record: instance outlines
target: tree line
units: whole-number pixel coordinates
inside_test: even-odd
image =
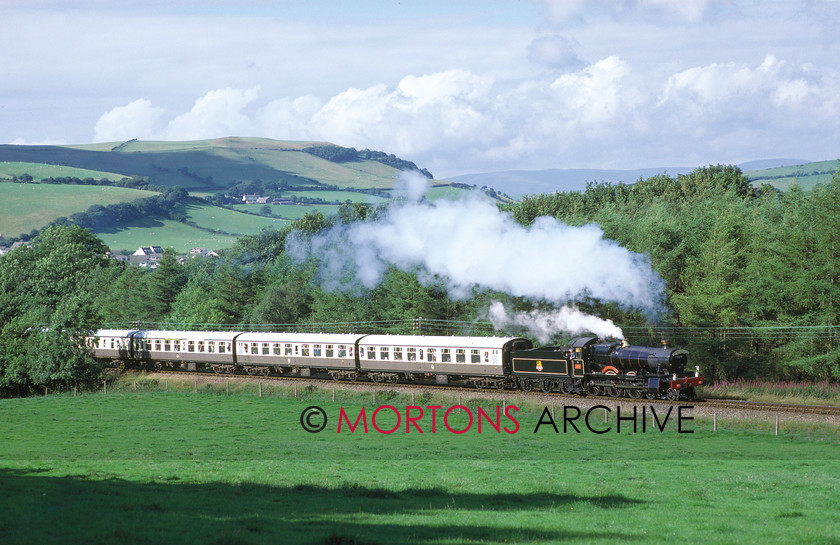
[[[750,377],[840,380],[840,242],[840,176],[806,193],[795,187],[784,194],[768,186],[756,190],[735,166],[709,166],[680,177],[657,176],[629,184],[589,183],[585,191],[537,195],[503,206],[520,224],[529,225],[539,216],[552,216],[572,226],[598,222],[607,236],[632,251],[650,255],[652,265],[665,281],[668,309],[654,325],[633,311],[587,300],[582,307],[631,331],[630,341],[643,344],[660,331],[691,352],[691,359],[712,379]],[[501,300],[523,311],[538,305],[503,294],[475,289],[469,298],[452,301],[441,282],[419,281],[416,272],[389,268],[383,282],[374,289],[343,293],[325,291],[316,280],[316,262],[295,263],[285,249],[291,231],[310,237],[336,224],[372,221],[385,209],[361,203],[344,203],[333,217],[314,212],[287,227],[241,238],[217,259],[192,260],[180,266],[170,248],[153,272],[105,259],[105,245],[87,230],[72,224],[53,225],[33,240],[31,250],[16,250],[0,258],[0,390],[10,393],[81,382],[97,376],[98,366],[78,346],[78,337],[104,325],[167,328],[295,329],[330,323],[360,324],[386,332],[408,333],[416,317],[456,324],[450,334],[465,334],[485,314],[491,300]]]

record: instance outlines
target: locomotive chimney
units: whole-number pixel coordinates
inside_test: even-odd
[[[622,348],[625,348],[629,346],[629,342],[625,339],[622,339],[621,344]]]
[[[667,349],[671,348],[671,345],[670,340],[666,339],[663,339],[661,342],[663,348]]]

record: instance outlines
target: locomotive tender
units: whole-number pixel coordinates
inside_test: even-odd
[[[96,332],[89,342],[95,357],[111,361],[125,367],[192,370],[211,370],[217,373],[246,372],[251,375],[330,376],[338,380],[366,379],[376,382],[433,382],[437,384],[467,384],[482,388],[520,388],[526,392],[538,387],[544,392],[560,391],[564,393],[676,399],[694,397],[694,388],[704,382],[698,373],[686,374],[687,352],[665,346],[658,348],[603,342],[594,337],[580,337],[563,347],[554,346],[534,348],[529,340],[519,337],[488,337],[230,332],[104,329]]]

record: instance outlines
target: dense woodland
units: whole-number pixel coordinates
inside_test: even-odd
[[[710,378],[754,377],[840,380],[840,241],[840,177],[809,192],[792,189],[783,194],[767,186],[756,190],[736,167],[713,166],[674,178],[661,175],[629,185],[590,184],[586,191],[533,196],[504,206],[523,226],[540,216],[549,215],[574,226],[596,221],[609,237],[634,252],[646,253],[666,283],[668,310],[656,324],[649,323],[635,313],[591,300],[582,303],[586,309],[621,325],[632,342],[642,343],[664,334],[691,351],[693,359]],[[453,325],[446,333],[467,334],[484,315],[491,297],[525,309],[532,303],[476,289],[470,299],[452,301],[441,284],[422,285],[413,273],[392,268],[376,289],[329,293],[315,283],[315,262],[293,263],[284,248],[292,229],[311,236],[336,223],[368,221],[382,210],[360,203],[347,203],[334,218],[312,213],[286,229],[244,238],[218,258],[192,260],[181,266],[170,249],[154,272],[128,266],[103,257],[108,248],[90,232],[76,225],[55,225],[41,232],[29,249],[18,249],[0,258],[0,389],[8,393],[76,384],[95,379],[101,369],[77,345],[77,338],[101,326],[139,325],[158,328],[234,328],[313,329],[378,330],[411,333],[418,317]]]

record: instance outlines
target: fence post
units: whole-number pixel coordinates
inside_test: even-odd
[[[196,394],[197,392],[197,379],[195,379],[194,382],[194,390]]]
[[[168,392],[168,378],[165,382],[165,391]]]
[[[104,388],[104,394],[107,394],[107,380],[105,380],[104,382],[103,380]]]
[[[332,392],[332,401],[334,404],[335,400],[335,387],[333,387]]]
[[[779,426],[779,419],[778,414],[775,418],[775,435],[778,436]]]
[[[297,398],[297,384],[295,384],[294,387],[294,396],[296,400]]]
[[[262,393],[261,382],[258,382],[259,394],[260,399],[262,397]]]
[[[78,386],[74,385],[74,397],[78,396],[77,395],[77,387]]]
[[[229,379],[226,383],[226,394],[229,395]]]
[[[713,412],[713,431],[716,432],[717,425],[716,424],[716,412]]]

